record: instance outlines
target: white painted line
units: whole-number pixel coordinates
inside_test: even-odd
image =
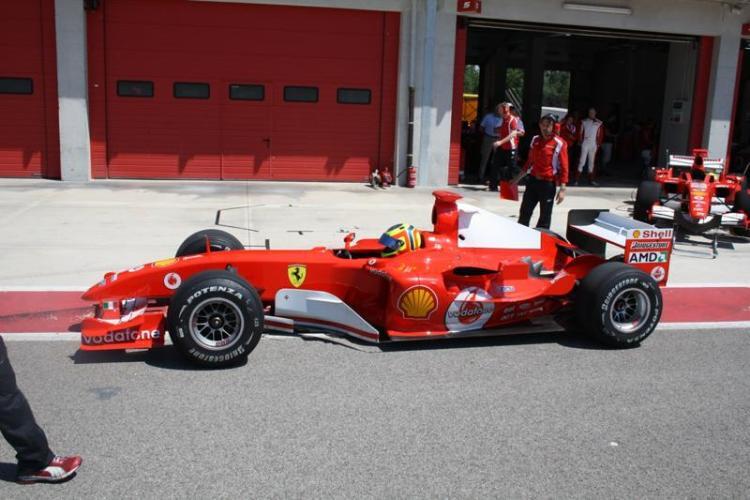
[[[82,286],[52,286],[30,285],[24,286],[0,286],[0,292],[42,292],[46,291],[55,292],[61,291],[68,292],[78,292],[82,293],[89,289],[88,287]]]
[[[6,341],[71,341],[73,340],[80,341],[81,334],[76,332],[48,332],[32,333],[24,332],[22,333],[0,333],[0,336]]]
[[[723,287],[732,288],[750,288],[750,283],[680,283],[676,284],[671,284],[667,285],[666,289],[673,288],[725,288]]]
[[[716,329],[731,329],[750,328],[750,321],[738,321],[736,322],[716,322],[670,323],[661,323],[657,326],[656,330],[693,330]]]

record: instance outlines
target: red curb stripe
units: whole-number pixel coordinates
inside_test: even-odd
[[[708,322],[731,322],[750,321],[750,287],[709,287],[705,288],[692,287],[688,288],[668,288],[662,289],[664,301],[664,310],[662,315],[661,322],[679,323]]]

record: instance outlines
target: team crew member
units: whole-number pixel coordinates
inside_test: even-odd
[[[495,108],[493,112],[487,113],[482,119],[479,126],[483,133],[479,171],[479,182],[484,182],[488,162],[490,161],[494,148],[494,143],[498,141],[497,130],[500,126],[502,122],[501,113],[501,107],[499,103]]]
[[[538,228],[550,228],[552,211],[555,198],[558,204],[564,200],[568,175],[568,167],[567,146],[564,140],[554,133],[556,119],[554,115],[549,114],[542,117],[539,124],[541,134],[534,137],[531,142],[529,154],[525,167],[513,180],[515,184],[526,175],[530,175],[520,208],[519,223],[528,226],[534,209],[538,203],[540,207],[540,214],[537,224]],[[560,188],[555,197],[558,183]]]
[[[596,118],[596,111],[593,107],[588,110],[588,118],[584,119],[581,124],[581,148],[580,157],[578,163],[578,177],[576,183],[580,180],[584,165],[588,164],[588,174],[591,185],[597,186],[598,184],[595,180],[595,172],[594,167],[597,151],[602,143],[604,135],[604,127],[602,121]]]
[[[560,136],[566,141],[569,163],[577,166],[578,154],[578,142],[580,133],[580,121],[576,114],[567,113],[560,125]]]
[[[498,183],[500,179],[505,180],[511,180],[516,173],[516,159],[518,143],[518,136],[521,132],[518,118],[512,115],[511,110],[511,103],[505,102],[500,104],[502,122],[497,130],[500,140],[496,142],[489,177],[489,191],[498,191]]]
[[[80,466],[82,459],[77,456],[65,457],[55,456],[49,449],[47,439],[43,431],[36,423],[28,402],[17,386],[15,374],[8,358],[5,344],[0,336],[0,431],[8,443],[16,450],[18,463],[16,480],[22,483],[45,482],[56,482],[64,480],[73,475]]]

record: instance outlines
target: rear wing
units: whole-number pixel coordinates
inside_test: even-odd
[[[605,258],[607,243],[624,249],[623,261],[646,272],[662,287],[667,284],[674,235],[672,228],[664,229],[602,210],[570,210],[569,215],[566,236],[570,242],[583,250]]]
[[[692,168],[696,160],[696,156],[680,155],[669,155],[669,161],[668,166],[674,170],[681,172]],[[713,174],[717,177],[723,173],[724,169],[724,159],[711,159],[701,157],[704,169],[707,174]]]

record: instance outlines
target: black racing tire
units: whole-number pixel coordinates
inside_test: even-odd
[[[745,212],[746,216],[750,217],[750,194],[746,189],[742,189],[736,193],[735,200],[735,211],[740,212],[740,211]]]
[[[245,361],[250,352],[257,346],[264,328],[263,305],[255,289],[241,277],[228,271],[205,271],[188,279],[178,288],[169,305],[167,319],[168,330],[174,345],[189,361],[203,366],[217,368],[235,365]]]
[[[175,256],[180,257],[204,253],[206,252],[206,237],[208,237],[211,251],[238,250],[244,249],[243,244],[233,235],[225,231],[214,229],[206,229],[197,232],[186,238],[179,247]]]
[[[633,213],[633,218],[640,221],[646,222],[650,222],[649,217],[649,212],[653,205],[660,201],[660,199],[662,188],[658,182],[649,180],[641,182],[638,188]]]
[[[593,269],[581,282],[576,295],[575,309],[578,325],[591,337],[607,346],[620,348],[635,347],[652,333],[659,321],[663,308],[662,295],[657,283],[643,271],[619,262],[606,262]]]

